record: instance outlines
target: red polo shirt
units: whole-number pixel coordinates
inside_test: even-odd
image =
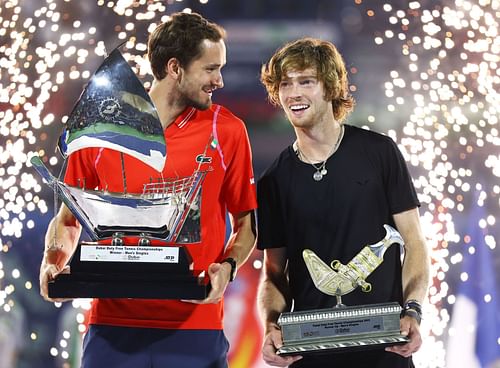
[[[206,176],[202,186],[201,225],[201,234],[202,238],[200,243],[186,245],[197,269],[206,270],[211,263],[220,261],[224,251],[226,226],[225,215],[226,211],[236,214],[256,208],[255,186],[251,161],[251,153],[247,133],[243,122],[226,109],[218,105],[213,105],[209,110],[201,111],[190,107],[182,114],[164,131],[167,144],[167,160],[164,170],[160,173],[135,158],[125,155],[124,163],[128,193],[142,193],[143,184],[159,178],[176,178],[190,176],[198,166],[196,156],[203,154],[210,159],[208,164],[211,169]],[[173,329],[222,329],[223,303],[202,305],[172,300],[113,299],[94,299],[90,315],[90,324],[98,324]],[[65,180],[70,185],[76,186],[85,181],[86,188],[122,192],[123,188],[122,171],[120,153],[109,149],[89,148],[75,152],[69,157]]]

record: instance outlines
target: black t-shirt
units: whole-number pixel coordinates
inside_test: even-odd
[[[258,200],[258,249],[287,247],[289,280],[295,311],[333,307],[336,298],[322,293],[314,285],[302,257],[302,250],[309,247],[327,264],[336,259],[346,265],[364,246],[378,242],[385,236],[384,224],[394,225],[392,215],[417,207],[419,202],[404,160],[397,146],[390,137],[345,124],[344,137],[337,151],[327,160],[326,167],[328,174],[320,181],[315,181],[312,176],[316,170],[312,165],[300,161],[291,146],[285,149],[260,179],[257,186]],[[366,280],[372,284],[372,291],[366,294],[358,288],[342,298],[345,305],[360,305],[396,301],[402,304],[402,292],[400,247],[393,245],[385,252],[384,261]]]

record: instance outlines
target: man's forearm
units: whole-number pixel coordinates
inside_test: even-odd
[[[393,216],[397,227],[405,242],[405,254],[402,271],[403,295],[405,301],[412,299],[422,303],[427,294],[429,283],[429,267],[430,261],[425,239],[420,224],[418,209],[413,209]]]
[[[56,216],[52,219],[49,225],[45,236],[44,263],[56,264],[60,267],[64,266],[64,265],[72,254],[76,246],[81,233],[81,227],[80,225],[64,205]]]
[[[403,292],[404,301],[411,300],[416,300],[421,303],[423,302],[427,294],[429,285],[429,256],[425,244],[421,244],[418,246],[410,246],[406,251],[402,272]]]
[[[264,264],[262,276],[258,291],[258,307],[262,322],[263,322],[266,334],[273,329],[277,329],[277,320],[280,314],[285,311],[289,311],[291,306],[292,301],[287,274],[287,256],[285,247],[274,248],[266,249],[264,253]]]
[[[272,329],[278,329],[277,322],[279,314],[290,309],[289,293],[284,290],[280,290],[273,281],[266,277],[260,284],[258,294],[258,307],[261,318],[264,325],[265,335]]]
[[[231,257],[235,260],[238,266],[244,264],[250,255],[254,248],[256,240],[256,235],[254,213],[251,211],[242,214],[232,220],[233,232],[230,238],[229,238],[223,258]]]

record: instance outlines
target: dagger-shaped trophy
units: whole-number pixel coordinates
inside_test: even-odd
[[[54,192],[55,211],[57,211],[57,201],[62,200],[82,226],[91,240],[79,243],[68,263],[70,272],[59,274],[48,286],[49,298],[101,297],[108,298],[204,299],[209,291],[208,279],[195,265],[183,244],[199,242],[200,238],[200,224],[201,186],[207,172],[199,165],[191,176],[168,180],[154,181],[144,184],[142,194],[128,193],[126,175],[123,169],[124,155],[129,155],[161,172],[165,164],[167,153],[163,130],[155,107],[141,83],[119,51],[115,49],[103,62],[87,84],[66,122],[66,128],[59,142],[59,148],[65,156],[84,148],[94,147],[119,151],[121,159],[123,192],[118,193],[86,187],[84,177],[77,187],[68,185],[52,175],[40,157],[34,156],[31,160],[32,165]]]
[[[377,243],[365,246],[346,266],[338,261],[333,261],[331,267],[325,263],[312,251],[306,248],[303,252],[303,257],[314,284],[321,292],[336,297],[337,303],[333,308],[311,310],[307,311],[282,313],[277,321],[282,331],[283,346],[276,352],[281,355],[333,352],[379,348],[384,346],[402,344],[408,342],[408,338],[400,333],[400,316],[402,308],[397,302],[355,306],[345,306],[342,302],[342,296],[351,292],[359,286],[365,293],[371,291],[371,284],[365,280],[382,262],[385,251],[393,244],[404,245],[403,239],[395,229],[388,225],[384,225],[386,236]]]

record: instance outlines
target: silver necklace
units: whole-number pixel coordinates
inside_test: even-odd
[[[329,157],[337,150],[340,143],[342,139],[344,132],[344,127],[345,126],[341,125],[340,131],[336,142],[332,148],[331,152],[329,152],[325,160],[319,164],[315,164],[308,158],[304,155],[305,154],[301,151],[297,141],[297,151],[299,158],[302,157],[304,161],[312,165],[316,170],[313,174],[313,179],[316,181],[321,181],[328,172],[326,168],[326,163]]]

